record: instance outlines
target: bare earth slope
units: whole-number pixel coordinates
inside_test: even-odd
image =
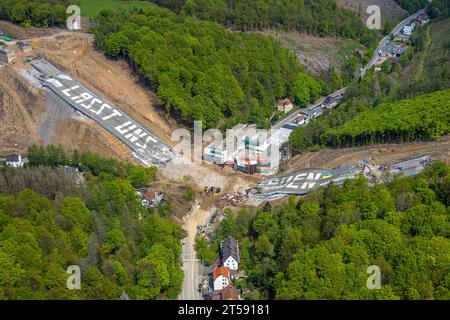
[[[366,21],[369,16],[367,13],[367,8],[372,5],[376,5],[381,8],[382,18],[382,25],[387,22],[392,23],[398,20],[399,22],[401,17],[408,13],[402,8],[393,0],[337,0],[337,4],[342,7],[349,9],[358,13],[361,17],[362,21]]]
[[[151,90],[140,83],[138,77],[132,73],[131,68],[122,60],[117,61],[107,59],[102,53],[94,48],[94,39],[91,34],[67,32],[53,36],[40,38],[34,40],[35,47],[50,60],[66,70],[94,92],[106,98],[136,119],[166,142],[170,144],[170,135],[175,124],[170,124],[155,106],[155,98]]]

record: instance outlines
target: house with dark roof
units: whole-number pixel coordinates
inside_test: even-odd
[[[221,257],[223,265],[231,270],[235,271],[239,269],[240,257],[238,241],[232,237],[227,237],[221,244]]]
[[[23,166],[23,162],[20,154],[10,154],[6,156],[6,166],[11,167],[18,168],[16,167],[21,167]]]
[[[239,298],[238,289],[231,285],[228,286],[217,293],[215,293],[211,296],[211,300],[239,300]]]

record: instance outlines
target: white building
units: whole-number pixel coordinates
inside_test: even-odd
[[[6,166],[11,167],[18,168],[16,167],[21,167],[23,166],[23,162],[20,154],[11,154],[6,156]]]
[[[227,287],[231,282],[231,278],[230,269],[226,267],[218,267],[216,266],[213,271],[213,273],[214,291],[219,291]]]

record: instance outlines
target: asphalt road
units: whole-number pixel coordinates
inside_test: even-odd
[[[305,111],[305,109],[299,109],[294,112],[290,114],[272,127],[274,129],[279,129],[285,125],[288,124],[292,123],[300,114],[301,113]],[[327,97],[323,97],[317,101],[313,104],[309,105],[306,109],[310,110],[322,105]],[[329,95],[330,96],[334,96],[339,95],[345,93],[347,87],[345,87]]]
[[[180,300],[202,300],[201,294],[198,291],[203,269],[204,269],[200,261],[196,256],[195,246],[195,242],[197,231],[197,226],[205,223],[200,207],[197,202],[196,202],[191,211],[184,219],[184,228],[187,232],[187,236],[184,240],[183,251],[182,255],[183,263],[184,278],[182,290],[178,298]]]
[[[183,265],[184,279],[182,291],[179,296],[179,300],[200,300],[201,298],[198,288],[200,279],[199,277],[200,273],[200,261],[196,257],[196,253],[194,247],[195,243],[192,243],[189,238],[185,238],[186,243],[184,244],[183,253]]]

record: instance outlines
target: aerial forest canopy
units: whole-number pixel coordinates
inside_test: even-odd
[[[181,240],[185,235],[181,227],[169,219],[144,208],[137,197],[135,187],[146,185],[156,174],[155,168],[147,168],[123,163],[113,159],[105,159],[91,153],[74,153],[68,157],[59,147],[31,147],[28,153],[30,162],[28,168],[0,168],[0,300],[47,299],[55,300],[76,299],[150,299],[163,298],[176,299],[181,289],[183,274],[181,267]],[[69,265],[78,265],[81,270],[81,290],[69,290],[66,285],[68,277],[66,271]],[[81,170],[79,175],[75,169]]]
[[[299,79],[311,87],[318,88],[312,77],[305,77],[295,55],[282,47],[272,38],[257,34],[235,33],[228,31],[216,23],[198,20],[190,17],[181,17],[165,9],[155,7],[134,11],[103,11],[95,20],[94,32],[97,46],[103,49],[110,57],[128,57],[137,68],[140,73],[156,91],[159,103],[164,106],[168,112],[172,112],[178,120],[201,120],[206,128],[213,127],[225,117],[230,125],[238,121],[253,122],[264,128],[268,125],[268,120],[275,110],[276,99],[287,97],[295,97],[303,94],[295,91],[293,84]],[[315,96],[301,97],[309,102]]]
[[[416,177],[387,177],[387,185],[371,183],[362,176],[345,182],[342,187],[331,185],[316,191],[301,199],[292,198],[282,204],[274,206],[268,203],[261,209],[241,209],[235,217],[231,213],[223,220],[210,248],[211,254],[203,254],[212,257],[223,239],[228,236],[233,236],[240,242],[240,268],[244,270],[247,277],[235,282],[235,287],[252,289],[247,299],[299,299],[303,300],[340,299],[348,300],[369,299],[407,300],[450,299],[450,167],[443,163],[435,163],[422,174]],[[372,265],[379,266],[381,274],[381,288],[377,290],[367,289],[367,268]]]

